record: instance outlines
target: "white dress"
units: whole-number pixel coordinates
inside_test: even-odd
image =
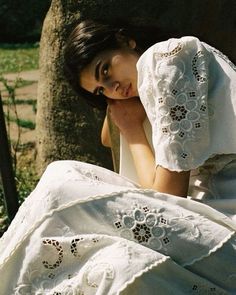
[[[49,165],[35,189],[22,205],[8,230],[0,240],[0,295],[23,294],[47,294],[51,295],[72,294],[88,295],[93,294],[106,295],[121,294],[136,295],[151,294],[236,294],[236,156],[236,137],[230,124],[235,124],[234,106],[236,77],[232,64],[205,44],[192,37],[186,37],[179,39],[172,39],[155,45],[142,55],[138,63],[140,96],[145,107],[152,127],[152,133],[148,121],[146,128],[150,140],[156,157],[156,163],[172,170],[192,170],[190,195],[187,199],[140,188],[131,179],[135,180],[132,164],[122,145],[121,174],[129,171],[130,175],[122,176],[100,167],[75,161],[58,161]],[[224,110],[230,113],[221,115],[216,131],[214,125],[218,115]],[[225,103],[219,106],[217,99],[218,90]],[[215,78],[218,86],[214,86]]]

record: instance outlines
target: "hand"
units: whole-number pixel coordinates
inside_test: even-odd
[[[138,127],[142,126],[143,123],[146,117],[146,113],[143,106],[138,97],[133,97],[135,98],[131,98],[124,100],[113,100],[109,99],[108,102],[108,110],[111,118],[115,125],[119,128],[120,132],[124,134]]]

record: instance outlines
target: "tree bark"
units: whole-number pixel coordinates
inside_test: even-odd
[[[104,114],[92,110],[83,100],[78,98],[67,83],[63,74],[63,48],[68,31],[72,23],[79,19],[78,4],[65,0],[53,0],[50,8],[44,22],[40,45],[40,75],[38,87],[38,101],[36,122],[37,138],[37,163],[39,175],[43,172],[46,166],[52,161],[66,159],[78,160],[97,164],[112,169],[112,159],[110,150],[102,147],[100,143],[100,131],[102,124]]]

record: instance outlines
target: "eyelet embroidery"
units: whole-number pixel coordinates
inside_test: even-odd
[[[190,294],[204,294],[221,295],[226,295],[227,293],[218,289],[219,288],[213,287],[209,287],[209,285],[197,284],[197,283],[192,286],[192,291],[191,289]]]
[[[208,132],[209,128],[209,120],[211,120],[214,114],[214,110],[210,105],[207,97],[208,89],[208,56],[204,50],[205,48],[189,52],[188,49],[180,51],[185,48],[184,42],[178,47],[176,40],[167,43],[168,48],[176,46],[178,50],[174,51],[170,50],[168,54],[157,52],[153,53],[156,60],[155,68],[153,70],[153,64],[146,63],[139,69],[142,79],[139,88],[140,97],[144,106],[153,129],[153,143],[159,146],[153,148],[157,154],[165,147],[175,154],[177,167],[171,167],[174,169],[189,170],[192,166],[196,166],[198,157],[196,152],[194,157],[192,156],[195,151],[196,143],[200,140],[202,148],[207,147],[209,140]],[[163,157],[159,157],[163,165],[167,160],[166,155],[163,151]],[[170,60],[166,58],[173,54],[174,58]]]
[[[168,134],[169,131],[167,127],[162,127],[162,133],[164,134]]]
[[[46,261],[42,261],[42,263],[46,269],[55,269],[59,267],[63,260],[63,249],[59,242],[57,240],[51,239],[46,239],[42,241],[44,245],[51,245],[56,248],[56,249],[58,253],[58,258],[54,264],[50,264]],[[85,241],[83,237],[73,238],[70,244],[70,251],[73,256],[79,258],[81,258],[82,255],[78,253],[77,244],[81,242],[86,242],[81,246],[83,247],[87,247],[85,248],[92,247],[100,241],[97,237],[92,237],[90,241],[90,239]],[[50,272],[48,275],[49,280],[50,279],[54,279],[55,277],[55,273]],[[68,279],[69,279],[73,276],[72,274],[68,274]]]
[[[178,105],[176,106],[171,108],[170,111],[170,116],[171,116],[173,121],[180,121],[186,118],[186,115],[187,111],[184,106],[180,106]]]
[[[55,278],[55,274],[53,273],[49,273],[48,278],[53,279]]]
[[[183,46],[183,44],[179,42],[176,47],[172,50],[168,52],[159,52],[155,53],[155,56],[161,58],[168,58],[173,56],[177,54],[182,50]]]
[[[119,232],[122,237],[132,240],[141,244],[146,245],[155,250],[165,249],[166,246],[171,243],[171,239],[168,236],[167,230],[168,226],[168,220],[164,217],[162,213],[155,209],[151,210],[146,206],[139,206],[135,204],[132,210],[125,212],[121,211],[117,211],[117,218],[119,219],[114,222],[114,225]]]
[[[70,249],[72,254],[73,254],[73,256],[77,257],[81,257],[78,253],[77,247],[77,243],[84,240],[82,239],[84,238],[75,238],[77,239],[73,239],[71,243]]]
[[[195,91],[191,91],[190,93],[189,91],[189,97],[195,97],[196,96],[196,92]]]
[[[161,96],[158,100],[159,104],[162,104],[164,101],[162,97]]]
[[[192,70],[193,74],[198,82],[203,83],[207,81],[206,71],[205,67],[205,63],[204,61],[205,57],[203,51],[198,51],[195,55],[192,61]]]
[[[175,96],[178,92],[178,90],[174,89],[172,91],[173,96],[174,94]]]
[[[58,253],[58,258],[54,264],[51,264],[47,261],[42,261],[42,265],[43,264],[45,268],[50,269],[54,269],[58,267],[59,267],[62,262],[63,258],[63,251],[62,247],[58,241],[53,239],[47,239],[43,240],[43,242],[44,245],[49,245],[55,247],[55,248]]]
[[[162,100],[163,104],[159,105],[159,111],[160,115],[159,120],[159,124],[162,134],[168,136],[175,136],[177,133],[180,139],[181,139],[180,144],[184,147],[184,143],[183,139],[190,139],[194,141],[198,139],[196,131],[202,129],[204,125],[208,118],[208,110],[207,106],[204,101],[205,101],[206,97],[202,95],[200,91],[188,91],[188,96],[183,88],[182,90],[178,90],[178,94],[174,97],[171,92],[166,95],[165,100],[163,97]],[[162,81],[159,81],[159,87],[161,91]],[[183,160],[187,158],[186,154],[183,158]],[[182,148],[182,152],[180,153],[185,152],[184,148]]]
[[[188,156],[188,154],[183,152],[183,154],[182,152],[180,156],[184,159],[186,159]]]
[[[184,138],[185,134],[183,131],[180,131],[178,135],[179,135],[180,138]]]
[[[208,111],[207,98],[205,95],[204,90],[207,85],[206,57],[204,55],[203,51],[198,51],[193,58],[192,63],[192,70],[197,82],[205,85],[200,88],[196,83],[193,83],[191,79],[185,75],[185,65],[180,69],[179,78],[175,81],[171,82],[160,78],[157,82],[159,93],[159,97],[157,107],[159,116],[156,125],[160,130],[162,134],[168,137],[171,137],[171,143],[177,147],[178,144],[178,148],[175,152],[182,161],[182,165],[187,165],[190,159],[191,155],[188,151],[192,149],[191,145],[197,140],[201,139],[202,131],[207,129],[209,117],[210,115]],[[180,58],[176,59],[176,63],[184,64]],[[157,68],[156,77],[160,77],[159,68]],[[158,133],[153,135],[158,137]]]
[[[81,175],[83,175],[83,179],[90,182],[93,185],[100,185],[102,181],[95,173],[93,170],[86,169],[82,169],[84,170],[81,170]]]
[[[151,237],[151,233],[149,228],[144,224],[137,224],[135,228],[133,229],[132,229],[134,236],[134,237],[139,243],[143,242],[147,243],[150,237]]]

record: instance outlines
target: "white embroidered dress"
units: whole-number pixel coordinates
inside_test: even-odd
[[[236,186],[235,167],[236,137],[228,126],[235,123],[234,106],[235,91],[233,84],[236,80],[234,70],[226,59],[218,56],[212,49],[195,38],[188,37],[159,43],[150,49],[140,58],[138,65],[140,95],[152,126],[152,142],[157,164],[178,171],[198,168],[193,176],[192,195],[201,198],[212,206],[193,200],[141,189],[135,183],[124,177],[100,167],[75,161],[58,161],[49,165],[36,188],[23,204],[9,228],[0,241],[0,295],[23,294],[47,294],[51,295],[78,294],[82,295],[99,294],[107,295],[120,294],[136,295],[151,294],[236,294],[236,229],[235,214]],[[214,177],[218,179],[216,188],[218,204],[214,198],[211,185]],[[220,189],[225,203],[220,203]],[[125,162],[132,171],[132,163]],[[229,112],[226,116],[222,111]],[[122,154],[121,162],[125,159]],[[217,102],[224,99],[224,103]]]

